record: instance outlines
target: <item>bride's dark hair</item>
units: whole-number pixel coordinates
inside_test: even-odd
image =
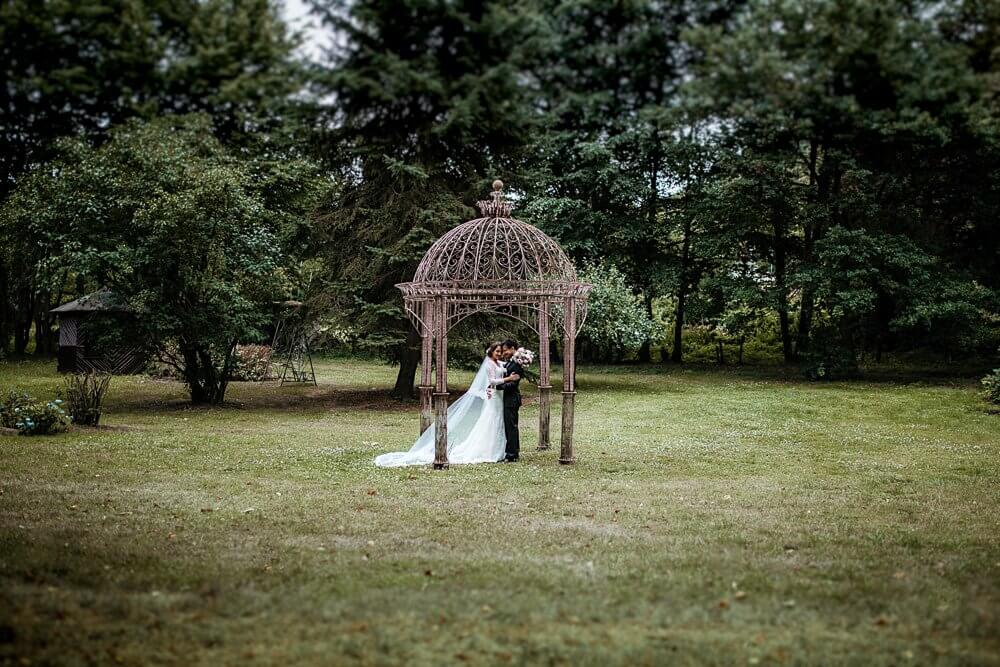
[[[502,347],[502,342],[496,341],[489,344],[486,349],[486,357],[492,357],[493,352],[498,348]]]

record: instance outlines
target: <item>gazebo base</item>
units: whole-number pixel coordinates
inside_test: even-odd
[[[559,464],[567,465],[575,463],[575,459],[573,450],[574,408],[576,391],[563,391],[562,431],[561,436],[561,446]]]
[[[537,449],[541,451],[550,449],[550,415],[551,393],[551,386],[538,386],[539,408],[539,440]]]

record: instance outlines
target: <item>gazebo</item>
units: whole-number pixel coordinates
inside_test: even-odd
[[[118,318],[128,318],[133,316],[129,310],[117,302],[111,290],[104,288],[96,292],[54,308],[48,311],[59,318],[59,343],[57,361],[57,371],[63,373],[83,373],[92,372],[124,375],[139,373],[146,364],[147,357],[138,346],[121,343],[115,346],[98,350],[88,348],[87,329],[95,326],[95,316],[101,314]]]
[[[511,217],[512,205],[505,200],[502,181],[496,180],[490,200],[477,202],[483,217],[465,222],[446,233],[430,247],[417,268],[413,281],[396,285],[403,293],[406,313],[421,336],[420,431],[435,425],[435,469],[447,468],[447,413],[448,403],[447,364],[447,335],[450,329],[468,316],[478,313],[501,314],[522,322],[539,335],[539,450],[550,448],[550,338],[552,325],[563,334],[563,401],[560,464],[574,463],[573,440],[575,385],[575,339],[585,320],[590,285],[579,282],[574,266],[557,242],[535,227]],[[435,370],[434,385],[431,376],[432,363]]]

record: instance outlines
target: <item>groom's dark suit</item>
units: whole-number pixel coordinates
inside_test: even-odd
[[[522,403],[519,387],[520,378],[518,379],[500,384],[497,388],[503,391],[503,414],[506,442],[505,454],[507,458],[518,458],[520,446],[518,422],[519,409]],[[515,360],[509,360],[505,366],[507,376],[514,374],[523,377],[524,372],[522,367]]]

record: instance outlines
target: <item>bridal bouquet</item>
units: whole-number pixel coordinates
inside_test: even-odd
[[[532,362],[534,357],[534,353],[526,348],[520,347],[515,352],[512,357],[512,359],[524,368],[528,367]]]

